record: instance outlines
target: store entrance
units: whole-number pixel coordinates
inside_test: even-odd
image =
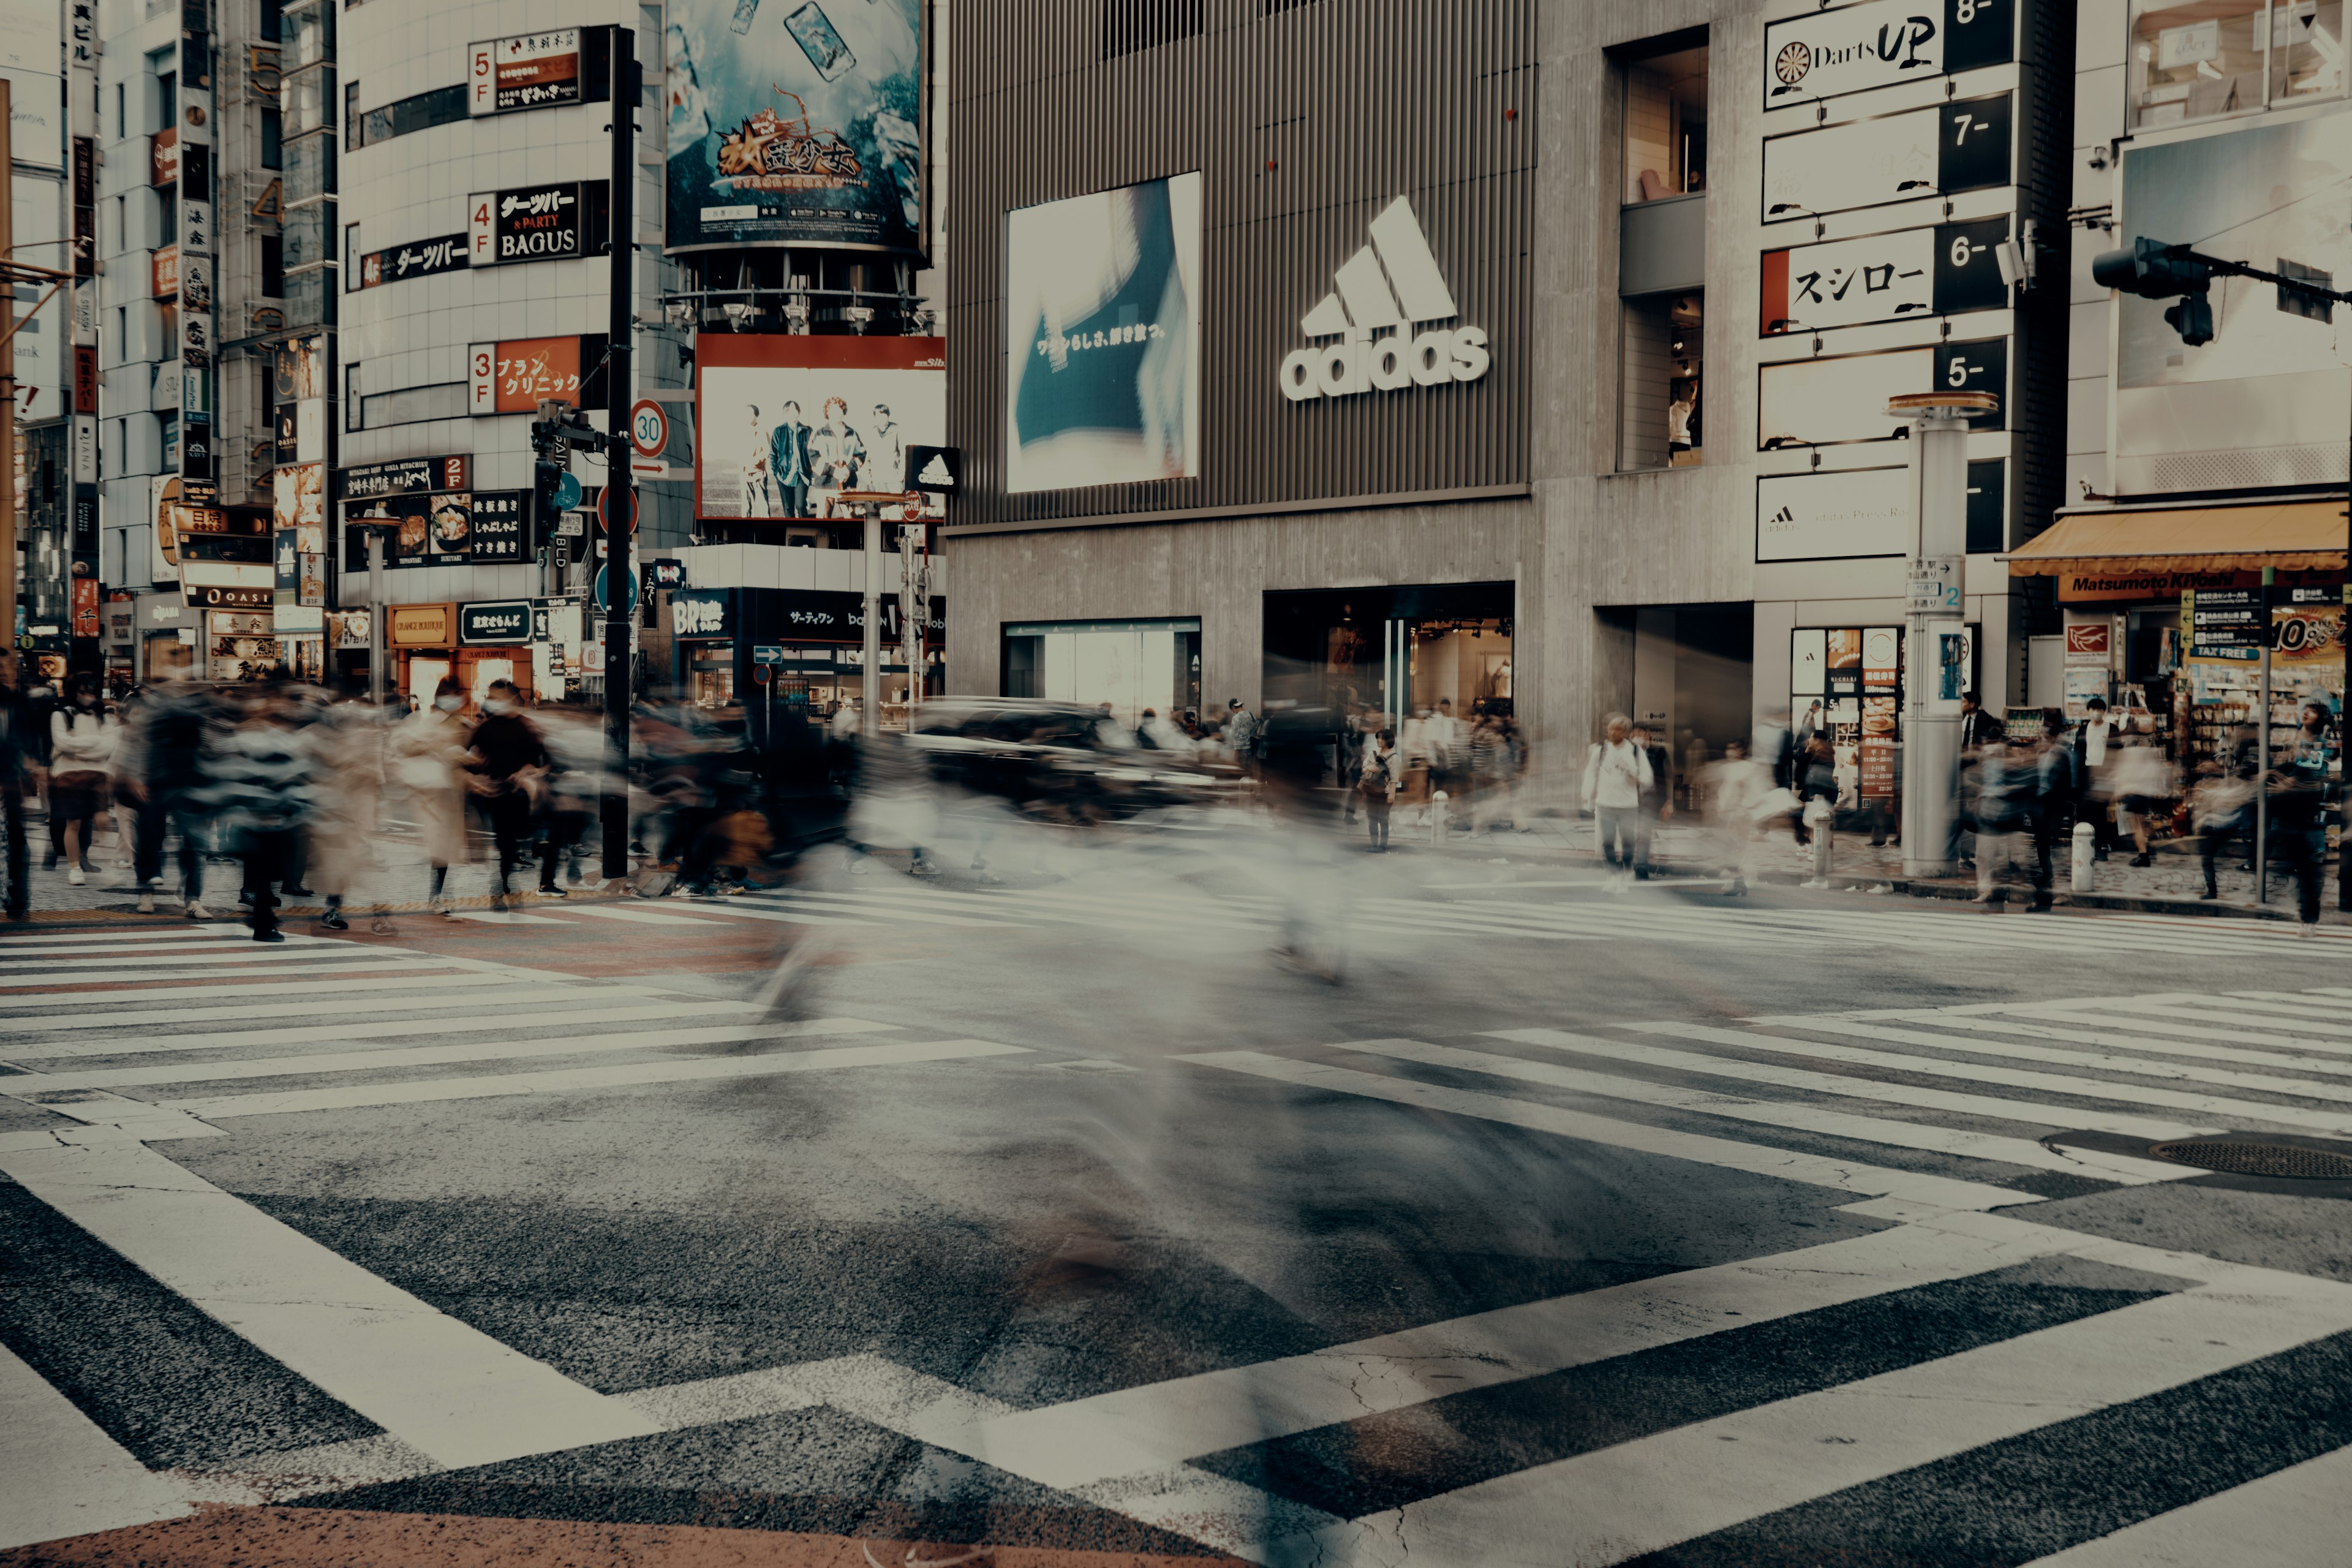
[[[1598,713],[1621,712],[1650,731],[1654,743],[1669,749],[1673,763],[1673,801],[1687,808],[1691,782],[1733,742],[1747,742],[1753,726],[1754,609],[1749,603],[1598,608]]]
[[[1269,593],[1265,595],[1263,691],[1265,706],[1290,705],[1355,713],[1371,708],[1392,728],[1417,713],[1446,710],[1462,721],[1482,711],[1510,717],[1517,702],[1514,646],[1515,587],[1509,582]]]

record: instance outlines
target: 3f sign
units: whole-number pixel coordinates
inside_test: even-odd
[[[1483,328],[1425,325],[1454,320],[1458,309],[1406,199],[1400,195],[1370,226],[1370,243],[1360,248],[1334,273],[1334,287],[1300,322],[1303,335],[1335,340],[1318,349],[1295,349],[1282,360],[1279,384],[1290,401],[1477,381],[1490,369],[1491,357]]]

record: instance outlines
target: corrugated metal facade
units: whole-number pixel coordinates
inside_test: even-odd
[[[1199,34],[1103,58],[1138,31],[1138,0],[960,0],[949,142],[957,163],[950,196],[950,440],[965,453],[965,489],[950,514],[959,527],[1287,506],[1325,500],[1421,495],[1521,484],[1528,479],[1532,213],[1537,154],[1537,0],[1190,0],[1202,18]],[[1005,424],[1003,214],[1017,207],[1197,170],[1203,175],[1202,468],[1198,478],[1007,496],[1003,491]],[[1479,382],[1291,403],[1279,390],[1277,369],[1289,350],[1312,346],[1298,323],[1366,237],[1369,221],[1397,195],[1408,195],[1462,311],[1455,324],[1484,327],[1493,346],[1493,369]]]

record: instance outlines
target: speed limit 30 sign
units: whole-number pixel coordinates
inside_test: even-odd
[[[640,458],[657,458],[665,450],[668,437],[668,422],[659,405],[651,399],[640,399],[633,406],[630,413],[629,435],[633,448]]]

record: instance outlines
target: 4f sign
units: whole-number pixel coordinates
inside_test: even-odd
[[[1370,225],[1370,243],[1360,247],[1334,273],[1334,287],[1300,322],[1303,335],[1333,341],[1319,348],[1294,350],[1282,360],[1279,383],[1286,396],[1294,402],[1479,380],[1492,363],[1485,330],[1475,326],[1444,327],[1459,310],[1406,198],[1399,195]]]
[[[668,437],[667,420],[659,405],[651,399],[640,399],[632,407],[630,416],[630,437],[633,448],[641,458],[653,458],[660,457],[666,447]]]

